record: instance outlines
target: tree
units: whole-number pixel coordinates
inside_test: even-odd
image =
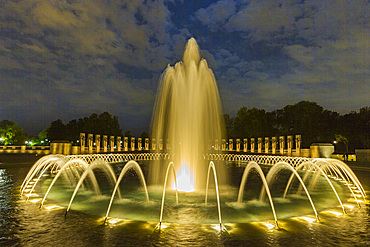
[[[0,122],[0,137],[2,138],[2,142],[6,145],[15,144],[15,145],[19,145],[24,144],[24,143],[26,139],[26,135],[22,127],[21,127],[16,123],[14,121],[4,120]]]
[[[95,112],[88,117],[81,118],[77,120],[73,120],[69,121],[65,126],[60,119],[52,122],[50,126],[47,130],[47,136],[50,141],[61,139],[65,140],[74,141],[78,140],[81,132],[86,133],[106,135],[115,136],[122,136],[122,130],[119,124],[118,117],[110,115],[108,112],[104,112],[99,115],[98,116]]]
[[[346,149],[346,153],[348,154],[349,150],[348,145],[349,143],[347,138],[342,135],[338,134],[335,134],[335,139],[337,143],[343,143],[345,145]]]

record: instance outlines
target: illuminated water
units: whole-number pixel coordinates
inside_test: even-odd
[[[191,38],[188,42],[182,60],[172,67],[168,66],[164,72],[159,85],[157,95],[152,122],[152,137],[156,139],[158,146],[162,139],[163,148],[169,143],[171,148],[168,152],[174,155],[174,164],[178,179],[178,189],[184,191],[194,191],[205,186],[205,178],[207,171],[208,163],[202,160],[202,155],[210,150],[206,147],[212,145],[208,142],[218,139],[220,143],[224,133],[224,124],[218,90],[215,78],[212,71],[208,66],[206,60],[201,58],[198,46],[195,39]],[[167,165],[159,162],[153,162],[150,173],[151,182],[158,185],[162,183],[163,176]],[[225,183],[228,174],[224,174],[220,179],[222,183]]]
[[[239,167],[232,164],[228,165],[232,177],[230,186],[234,190],[220,188],[224,223],[229,233],[220,233],[211,227],[217,223],[217,213],[214,192],[210,193],[210,207],[206,208],[200,199],[179,195],[179,205],[176,206],[174,192],[170,190],[164,214],[164,221],[168,227],[159,232],[153,230],[158,222],[161,193],[161,189],[149,187],[149,193],[152,203],[148,205],[132,203],[136,200],[145,201],[145,195],[134,173],[124,178],[126,183],[122,188],[123,200],[117,200],[112,208],[110,224],[103,225],[104,215],[109,198],[109,186],[101,188],[103,196],[95,197],[90,193],[79,193],[66,219],[64,217],[66,206],[73,190],[61,192],[54,191],[42,210],[38,209],[39,202],[26,202],[19,197],[19,188],[30,167],[21,165],[10,166],[2,164],[6,168],[0,169],[0,201],[1,205],[0,228],[0,244],[28,246],[48,245],[46,246],[60,246],[70,245],[75,246],[158,246],[162,245],[191,246],[206,246],[215,245],[238,246],[244,245],[265,246],[314,246],[364,246],[369,245],[370,207],[364,204],[360,209],[353,203],[345,203],[354,208],[347,208],[347,216],[332,213],[342,213],[333,196],[325,196],[325,203],[332,207],[326,208],[318,202],[324,198],[315,192],[313,197],[319,209],[320,223],[306,221],[314,218],[312,211],[306,201],[299,197],[291,198],[293,204],[289,205],[283,200],[275,199],[281,230],[273,229],[273,219],[269,206],[253,202],[253,198],[258,197],[258,191],[246,190],[245,198],[252,201],[242,209],[226,203],[236,201],[238,184],[241,179],[244,167]],[[355,171],[367,191],[369,189],[369,171],[365,167]],[[248,181],[259,188],[261,182],[252,175]],[[113,222],[116,216],[122,219],[132,218],[137,220],[130,220]],[[119,164],[113,168],[118,175],[123,166]],[[323,183],[319,183],[320,190],[331,191]],[[51,205],[63,206],[65,208],[48,210]],[[271,191],[274,195],[282,189],[278,186]],[[146,164],[142,164],[144,175],[148,173]],[[340,196],[349,197],[343,190]],[[101,184],[103,177],[96,177]],[[50,179],[45,178],[45,185]],[[292,217],[287,217],[291,214],[296,214]]]

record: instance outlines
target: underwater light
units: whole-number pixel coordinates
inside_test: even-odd
[[[302,216],[303,217],[298,217],[295,219],[299,219],[309,222],[307,223],[312,223],[316,222],[316,219],[308,217]]]

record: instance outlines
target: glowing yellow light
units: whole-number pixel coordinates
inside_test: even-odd
[[[26,194],[26,198],[27,196],[28,198],[32,196],[37,197],[38,197],[38,194],[32,193],[34,194]]]
[[[333,214],[337,216],[339,216],[344,215],[342,213],[334,211],[325,211],[325,213],[328,213]]]
[[[275,225],[272,224],[268,222],[264,222],[263,224],[269,229],[271,229],[275,228]]]
[[[41,198],[36,198],[38,199],[33,199],[29,200],[30,202],[35,203],[36,203],[42,200]]]
[[[184,164],[181,167],[180,171],[178,171],[176,181],[177,179],[177,189],[178,191],[187,192],[191,192],[195,191],[194,182],[190,174],[190,168]],[[173,182],[172,187],[172,189],[176,190],[175,182]]]
[[[302,216],[304,217],[298,217],[298,219],[304,220],[308,222],[309,223],[313,223],[317,220],[316,219],[308,217]]]
[[[57,205],[53,205],[45,207],[45,209],[50,210],[56,209],[60,209],[63,208]]]
[[[30,189],[25,189],[24,192],[30,192],[32,190]]]
[[[356,199],[356,200],[353,201],[364,203],[362,202],[366,202],[365,201]]]
[[[343,206],[347,208],[352,209],[354,208],[354,205],[352,205],[344,204]]]
[[[210,227],[218,231],[227,231],[227,230],[223,225],[217,224],[215,225],[213,225]]]
[[[163,224],[162,223],[159,227],[161,228],[159,229],[164,229],[168,227],[167,225]]]
[[[120,219],[112,219],[108,221],[110,224],[115,224],[121,221]]]

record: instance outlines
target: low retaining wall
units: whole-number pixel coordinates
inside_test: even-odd
[[[355,149],[355,153],[357,158],[357,161],[362,162],[369,162],[370,160],[370,149]]]

